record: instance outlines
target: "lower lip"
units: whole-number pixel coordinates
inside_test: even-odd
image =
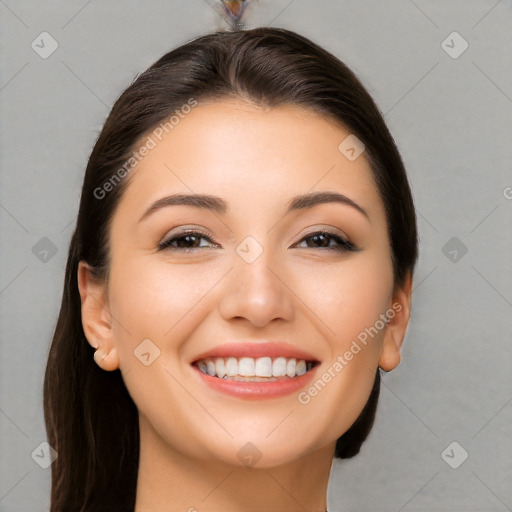
[[[218,378],[205,373],[193,365],[193,368],[199,376],[207,385],[216,390],[232,396],[248,399],[262,399],[275,398],[288,395],[297,392],[311,381],[316,370],[316,366],[301,376],[268,382],[244,382]]]

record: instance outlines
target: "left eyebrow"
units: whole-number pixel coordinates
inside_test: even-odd
[[[321,192],[315,192],[294,197],[289,203],[286,213],[295,210],[309,208],[319,204],[335,202],[350,206],[360,212],[369,220],[369,215],[363,208],[347,196],[335,192],[327,191],[323,191]]]

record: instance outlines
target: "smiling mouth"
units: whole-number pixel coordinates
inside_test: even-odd
[[[279,357],[275,358],[267,357],[254,358],[246,357],[237,358],[233,357],[217,357],[211,358],[201,359],[193,363],[202,373],[214,377],[225,380],[244,382],[268,382],[286,380],[292,379],[303,375],[315,367],[317,363],[316,361],[309,361],[302,359]]]

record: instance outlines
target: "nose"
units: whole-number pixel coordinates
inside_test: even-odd
[[[250,264],[240,259],[235,263],[236,268],[230,273],[228,286],[220,302],[220,312],[224,319],[228,320],[239,319],[246,319],[255,327],[261,328],[278,319],[289,321],[293,320],[294,313],[293,298],[293,293],[279,272],[270,267],[264,253]]]

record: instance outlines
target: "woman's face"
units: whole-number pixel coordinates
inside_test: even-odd
[[[119,365],[127,387],[139,411],[142,438],[152,439],[171,453],[201,459],[214,459],[234,464],[247,464],[247,455],[262,468],[288,462],[331,444],[353,424],[369,397],[378,364],[388,371],[399,363],[399,349],[407,323],[398,319],[409,309],[394,302],[402,297],[395,289],[384,207],[363,152],[355,161],[351,150],[343,152],[337,147],[351,133],[309,110],[289,105],[263,109],[235,99],[198,104],[171,129],[152,137],[156,143],[133,170],[110,226],[110,277],[95,300],[105,306],[100,327],[85,330],[109,351],[110,369]],[[84,326],[94,324],[84,315]]]

